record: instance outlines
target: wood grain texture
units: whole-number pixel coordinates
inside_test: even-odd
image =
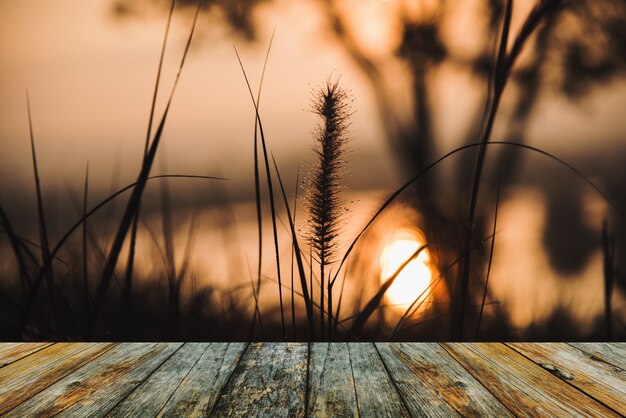
[[[309,368],[309,387],[308,415],[314,417],[340,417],[358,416],[358,412],[355,387],[350,360],[350,356],[347,343],[312,343],[310,347]]]
[[[47,347],[0,369],[0,414],[4,414],[81,367],[111,349],[114,345],[110,344],[66,343],[59,343]]]
[[[9,412],[8,416],[22,417],[29,416],[50,416],[54,415],[78,417],[99,417],[105,415],[130,392],[144,380],[181,346],[182,344],[130,343],[117,345],[96,359],[57,382],[20,405]]]
[[[300,417],[305,416],[305,407],[307,379],[307,345],[298,343],[278,344],[269,344],[255,343],[248,346],[234,372],[212,412],[213,416],[234,416],[247,417],[251,416],[272,417]]]
[[[377,347],[387,368],[411,414],[417,416],[449,417],[454,416],[511,416],[508,410],[470,374],[440,346],[435,343],[376,343]]]
[[[534,411],[541,416],[599,416],[606,417],[617,416],[614,412],[600,404],[503,344],[477,343],[473,344],[445,345],[450,349],[454,348],[460,359],[462,354],[467,355],[470,351],[490,360],[483,369],[479,365],[480,357],[473,357],[467,361],[468,367],[472,366],[476,373],[485,373],[477,375],[485,386],[493,388],[493,393],[516,412],[515,405],[511,404],[512,400],[521,402],[532,407],[533,403],[527,396],[541,403]],[[511,385],[511,389],[503,388],[503,391],[498,391],[498,385],[494,381],[498,376],[502,377],[499,383],[503,385]],[[534,415],[532,408],[530,412],[524,413],[520,408],[519,415]],[[519,389],[523,394],[514,392]]]
[[[626,343],[569,343],[573,346],[584,352],[591,359],[597,361],[602,361],[611,364],[620,368],[626,371]]]
[[[151,375],[139,386],[132,391],[108,416],[117,417],[150,416],[156,416],[161,410],[181,382],[187,375],[207,349],[208,343],[186,343],[168,359]]]
[[[376,348],[373,343],[353,343],[348,346],[357,396],[358,411],[361,417],[386,417],[390,418],[410,416],[403,403],[384,365]]]
[[[53,344],[51,343],[6,343],[0,345],[0,368],[12,363],[35,352]]]
[[[625,416],[626,382],[626,345],[598,343],[462,343],[428,344],[316,343],[306,344],[264,343],[111,344],[107,343],[10,343],[0,345],[0,353],[8,364],[0,368],[0,416],[162,416],[168,417],[189,416],[350,416],[385,417],[430,416]]]
[[[211,343],[189,373],[182,381],[161,411],[158,416],[169,417],[206,417],[213,408],[223,388],[232,374],[246,346],[244,343]]]
[[[544,343],[540,344],[522,343],[507,344],[515,350],[560,379],[584,392],[622,415],[626,415],[626,371],[618,367],[604,362],[591,359],[580,350],[566,343]]]

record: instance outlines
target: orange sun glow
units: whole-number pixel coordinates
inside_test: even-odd
[[[398,275],[393,283],[387,291],[386,296],[390,303],[404,309],[417,299],[423,300],[427,297],[429,292],[425,292],[431,283],[432,275],[430,264],[430,255],[427,248],[420,252],[418,256],[409,262]],[[403,230],[393,234],[389,242],[383,249],[380,256],[381,278],[381,283],[386,281],[390,277],[401,267],[403,263],[413,255],[423,243],[414,231]]]

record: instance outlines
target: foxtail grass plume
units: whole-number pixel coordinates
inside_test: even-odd
[[[333,262],[336,248],[342,204],[340,196],[341,186],[341,178],[344,171],[345,162],[342,158],[348,138],[347,133],[350,123],[352,98],[349,92],[340,85],[338,77],[333,80],[329,78],[325,85],[313,91],[312,111],[321,117],[321,122],[314,130],[315,143],[313,149],[316,155],[316,161],[312,169],[308,186],[309,190],[308,203],[310,232],[309,241],[320,267],[320,305],[323,306],[325,285],[325,266]],[[332,303],[331,286],[329,286],[328,310],[329,332],[331,323]],[[324,334],[324,311],[320,309],[320,328],[322,339]]]

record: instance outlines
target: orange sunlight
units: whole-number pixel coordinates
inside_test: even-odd
[[[405,309],[425,291],[431,283],[432,275],[430,264],[430,256],[428,249],[424,249],[419,255],[405,266],[385,294],[391,304],[398,305],[398,308]],[[421,245],[423,240],[412,230],[402,230],[393,234],[389,242],[383,249],[380,256],[381,278],[381,283],[385,281],[396,272],[405,261],[412,256]],[[427,293],[419,299],[423,300],[428,297]]]

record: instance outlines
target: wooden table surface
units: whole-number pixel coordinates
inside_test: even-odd
[[[626,344],[588,343],[445,343],[250,343],[5,343],[0,345],[0,415],[20,417],[61,415],[93,417],[104,416],[365,416],[442,416],[592,416],[605,417],[626,415]]]

